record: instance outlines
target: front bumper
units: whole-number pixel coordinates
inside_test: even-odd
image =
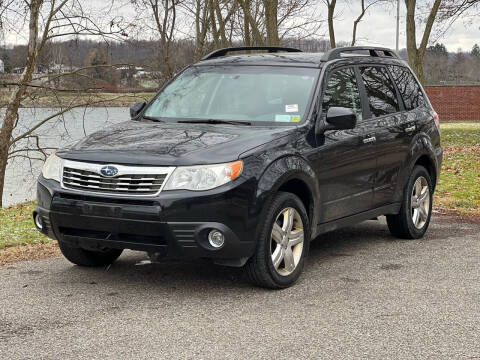
[[[41,232],[54,239],[88,249],[117,248],[139,250],[171,257],[230,259],[246,259],[253,254],[255,246],[255,231],[257,223],[257,212],[249,208],[251,187],[246,181],[234,182],[213,190],[200,193],[188,191],[169,191],[152,198],[127,197],[91,196],[88,192],[67,190],[60,187],[60,183],[39,177],[37,189],[38,205],[34,212],[34,216],[39,214],[42,225]],[[219,249],[213,248],[208,242],[208,232],[212,229],[218,229],[225,234],[225,244]]]

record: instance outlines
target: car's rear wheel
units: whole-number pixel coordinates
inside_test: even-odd
[[[268,209],[259,235],[256,253],[248,262],[246,266],[247,273],[252,281],[259,286],[275,289],[290,287],[298,278],[302,271],[310,240],[310,224],[306,210],[302,202],[298,197],[291,193],[281,192],[276,195]]]
[[[96,251],[88,250],[77,247],[72,246],[62,241],[59,241],[59,247],[62,253],[66,259],[75,264],[80,266],[91,267],[97,267],[106,266],[111,264],[116,261],[121,254],[123,250],[121,249],[107,249],[100,251]]]
[[[406,239],[417,239],[423,237],[428,228],[431,216],[432,208],[432,202],[433,190],[431,178],[427,170],[422,166],[415,166],[408,181],[407,185],[404,190],[403,198],[401,208],[399,214],[395,215],[387,215],[387,223],[390,231],[394,236]]]

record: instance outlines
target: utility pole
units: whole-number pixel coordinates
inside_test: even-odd
[[[400,5],[400,0],[397,0],[397,8],[396,25],[396,52],[400,51],[399,50],[399,29]]]

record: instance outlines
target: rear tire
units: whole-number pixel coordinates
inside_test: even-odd
[[[301,274],[310,243],[310,222],[305,208],[302,202],[296,195],[286,192],[279,192],[274,198],[267,211],[258,237],[256,253],[250,258],[246,265],[246,271],[251,281],[258,286],[273,289],[279,289],[288,287],[294,284]]]
[[[102,251],[96,251],[88,250],[72,246],[62,241],[58,241],[60,250],[65,258],[76,265],[88,267],[100,267],[109,265],[116,261],[121,254],[123,250],[121,249],[109,249]]]
[[[407,239],[417,239],[423,237],[428,228],[431,216],[432,206],[433,188],[431,178],[427,170],[422,166],[417,165],[414,168],[405,187],[401,207],[399,214],[386,216],[388,226],[391,234],[398,238]]]

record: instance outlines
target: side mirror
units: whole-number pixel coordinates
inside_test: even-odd
[[[353,110],[349,108],[339,107],[332,107],[328,109],[326,119],[326,125],[325,130],[339,130],[354,129],[356,125],[357,121],[357,117]]]
[[[137,117],[146,105],[146,102],[137,102],[130,107],[130,117],[133,119]]]

